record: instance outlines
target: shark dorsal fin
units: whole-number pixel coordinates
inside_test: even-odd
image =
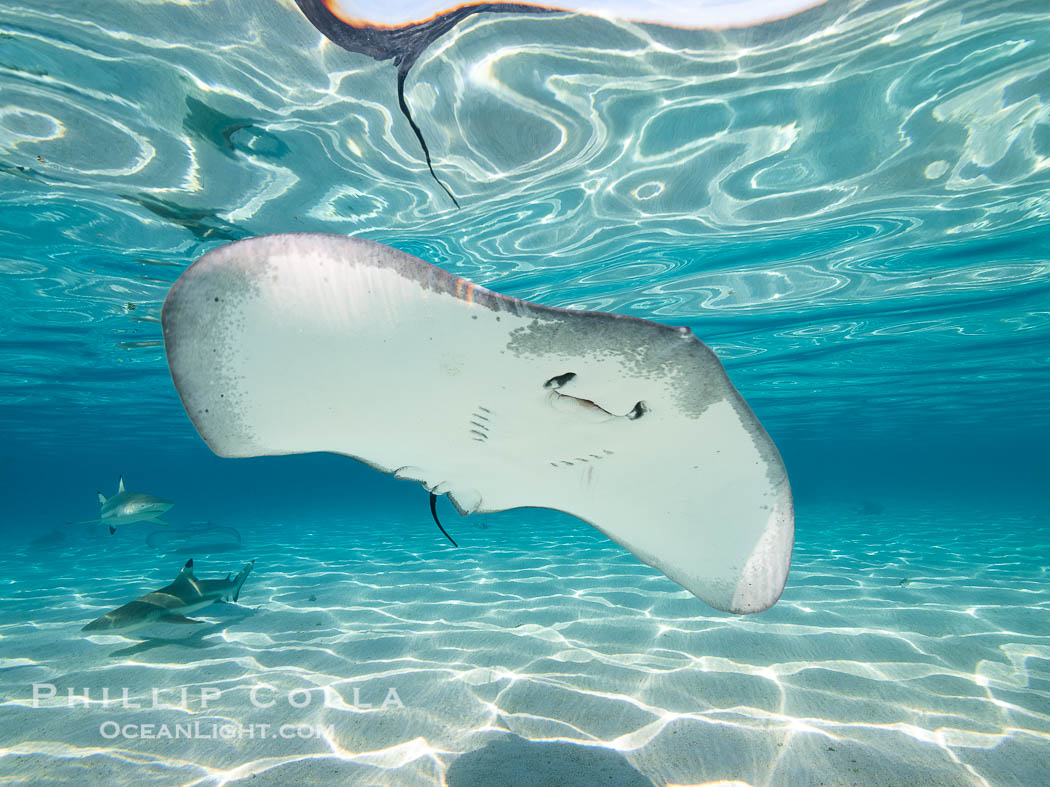
[[[179,573],[179,577],[183,577],[194,578],[193,569],[193,560],[191,557],[186,563]]]
[[[119,478],[118,493],[123,493],[125,490],[124,484],[122,476]]]

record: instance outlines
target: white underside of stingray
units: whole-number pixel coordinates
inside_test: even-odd
[[[787,16],[819,4],[824,0],[551,0],[547,2],[528,2],[524,0],[483,0],[486,5],[524,5],[680,27],[722,27],[751,25]],[[417,23],[467,5],[481,4],[482,0],[476,3],[451,0],[323,0],[331,12],[348,23],[395,26]]]
[[[687,330],[611,314],[553,309],[496,294],[395,249],[362,239],[293,233],[239,241],[207,253],[177,280],[163,307],[163,326],[170,371],[188,414],[204,440],[220,456],[239,457],[324,451],[347,455],[448,496],[462,513],[499,511],[525,505],[558,509],[584,520],[714,608],[739,613],[759,612],[775,603],[785,584],[793,545],[793,505],[786,472],[774,444],[730,382],[716,356]]]

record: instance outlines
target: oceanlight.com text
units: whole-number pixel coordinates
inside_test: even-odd
[[[262,739],[289,739],[333,738],[332,726],[299,724],[286,724],[276,725],[264,723],[243,724],[198,722],[169,723],[121,723],[108,719],[99,726],[99,734],[106,739],[202,739],[221,740]]]

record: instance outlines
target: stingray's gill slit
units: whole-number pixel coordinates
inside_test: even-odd
[[[542,387],[551,391],[548,397],[551,405],[557,409],[567,411],[575,411],[598,417],[602,420],[609,418],[625,418],[629,420],[637,420],[650,410],[649,406],[643,401],[638,401],[629,412],[623,415],[618,415],[606,409],[592,400],[561,393],[557,391],[576,378],[577,374],[573,372],[569,372],[549,378]]]
[[[432,492],[430,492],[430,509],[434,520],[437,525],[446,538],[451,542],[453,546],[458,548],[458,545],[452,537],[447,532],[441,524],[438,517],[436,507],[437,496]]]

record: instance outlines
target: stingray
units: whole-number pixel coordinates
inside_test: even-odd
[[[238,531],[232,527],[207,525],[202,527],[174,530],[160,530],[151,532],[146,539],[147,546],[167,553],[184,554],[213,553],[225,551],[233,551],[241,547],[242,540]]]
[[[397,70],[397,96],[399,108],[418,140],[431,176],[458,208],[459,202],[449,189],[436,175],[427,143],[409,108],[404,95],[405,82],[412,67],[429,46],[467,17],[481,13],[544,14],[580,13],[595,16],[624,18],[636,22],[679,28],[717,28],[745,26],[789,15],[803,9],[820,4],[825,0],[739,0],[730,3],[720,0],[684,3],[667,0],[568,0],[551,5],[505,1],[456,3],[452,0],[421,0],[415,3],[399,0],[295,0],[298,6],[310,22],[327,38],[344,49],[382,61],[392,60]]]
[[[715,609],[739,613],[758,612],[774,604],[782,592],[791,559],[794,529],[793,504],[786,471],[773,442],[730,381],[716,355],[687,329],[614,314],[556,309],[497,294],[396,249],[363,239],[321,234],[285,234],[246,239],[210,251],[181,274],[164,301],[162,322],[168,363],[177,392],[196,430],[217,455],[235,458],[325,451],[345,455],[449,498],[461,515],[531,506],[561,510],[582,519]]]

